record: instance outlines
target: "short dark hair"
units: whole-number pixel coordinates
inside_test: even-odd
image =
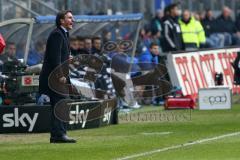
[[[78,41],[84,41],[84,37],[82,36],[78,36],[76,37]]]
[[[79,40],[76,38],[78,37],[70,37],[70,40],[71,42]]]
[[[57,13],[55,22],[57,27],[60,27],[61,25],[61,19],[64,19],[66,14],[68,13],[72,13],[72,11],[70,10],[63,10],[65,11],[61,11]]]
[[[179,3],[172,3],[174,4],[170,4],[168,7],[169,12],[171,12],[172,8],[173,10],[174,8],[179,6]]]
[[[169,9],[169,5],[165,7],[164,10],[164,16],[167,16],[168,15],[170,10]]]
[[[88,36],[86,36],[85,35],[84,40],[91,40],[92,42],[92,37]]]
[[[153,41],[150,45],[150,49],[154,47],[154,46],[158,46],[158,44],[154,42]]]
[[[13,41],[9,42],[6,42],[7,46],[12,45],[16,45],[15,42],[11,42]]]
[[[92,38],[92,42],[94,42],[96,40],[101,40],[101,38],[97,36]]]
[[[213,11],[209,8],[208,7],[205,11],[206,13],[210,11]]]

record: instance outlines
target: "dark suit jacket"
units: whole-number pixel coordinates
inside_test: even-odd
[[[48,80],[50,73],[60,66],[69,59],[69,55],[70,51],[68,38],[65,32],[61,27],[54,29],[50,34],[47,41],[46,48],[42,70],[40,74],[39,81],[39,93],[41,94],[45,94],[49,95],[52,91],[49,87],[49,82]],[[63,76],[68,76],[68,66],[65,68],[65,72],[63,74],[63,69],[59,69],[57,75],[56,73],[55,81],[58,82],[59,78]]]

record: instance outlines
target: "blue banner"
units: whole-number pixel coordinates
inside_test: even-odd
[[[155,0],[155,8],[156,10],[160,9],[164,9],[167,5],[171,4],[172,0]]]

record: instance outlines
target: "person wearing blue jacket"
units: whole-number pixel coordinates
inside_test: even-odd
[[[157,43],[152,42],[150,45],[150,48],[146,50],[146,51],[139,55],[138,59],[139,61],[139,66],[140,66],[142,71],[145,70],[154,70],[154,69],[159,63],[159,58],[158,60],[160,52],[159,51],[159,47]],[[152,104],[156,105],[160,105],[161,103],[162,97],[155,97],[157,98],[152,98]],[[145,89],[149,90],[150,89],[152,88],[149,86],[148,85]]]
[[[156,43],[153,42],[150,44],[150,48],[148,49],[144,52],[140,54],[138,58],[139,64],[139,65],[142,69],[147,70],[153,69],[155,65],[157,65],[159,62],[158,58],[159,54],[159,47]]]

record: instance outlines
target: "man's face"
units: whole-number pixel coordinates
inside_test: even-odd
[[[83,40],[79,40],[78,43],[78,48],[80,49],[84,49],[85,45],[84,41]]]
[[[61,19],[61,25],[68,30],[71,30],[73,27],[73,20],[74,22],[73,16],[71,12],[69,12],[65,15],[64,19]]]
[[[157,16],[160,20],[163,16],[163,12],[159,10],[158,12],[157,10]]]
[[[180,15],[180,12],[178,7],[177,6],[175,7],[171,10],[172,14],[172,15],[176,17]]]
[[[225,18],[227,18],[231,16],[231,12],[230,8],[226,7],[224,7],[223,12],[224,19]]]
[[[77,40],[72,41],[70,43],[70,47],[75,50],[78,50],[78,46],[79,48]]]
[[[150,48],[151,53],[157,56],[158,54],[159,56],[159,46],[155,45]]]
[[[96,49],[100,50],[101,48],[101,40],[100,39],[96,39],[93,41],[93,45]]]
[[[186,21],[188,21],[190,18],[190,12],[188,11],[184,11],[183,15],[183,19]]]
[[[92,47],[92,43],[91,39],[85,39],[85,48],[87,49],[91,49]]]
[[[8,47],[8,51],[7,52],[9,56],[15,56],[16,52],[16,46],[14,44],[10,44]]]
[[[208,11],[206,14],[207,17],[210,18],[214,15],[213,14],[212,11]]]
[[[105,37],[107,40],[111,40],[112,34],[113,33],[109,32],[107,33],[106,33]]]

